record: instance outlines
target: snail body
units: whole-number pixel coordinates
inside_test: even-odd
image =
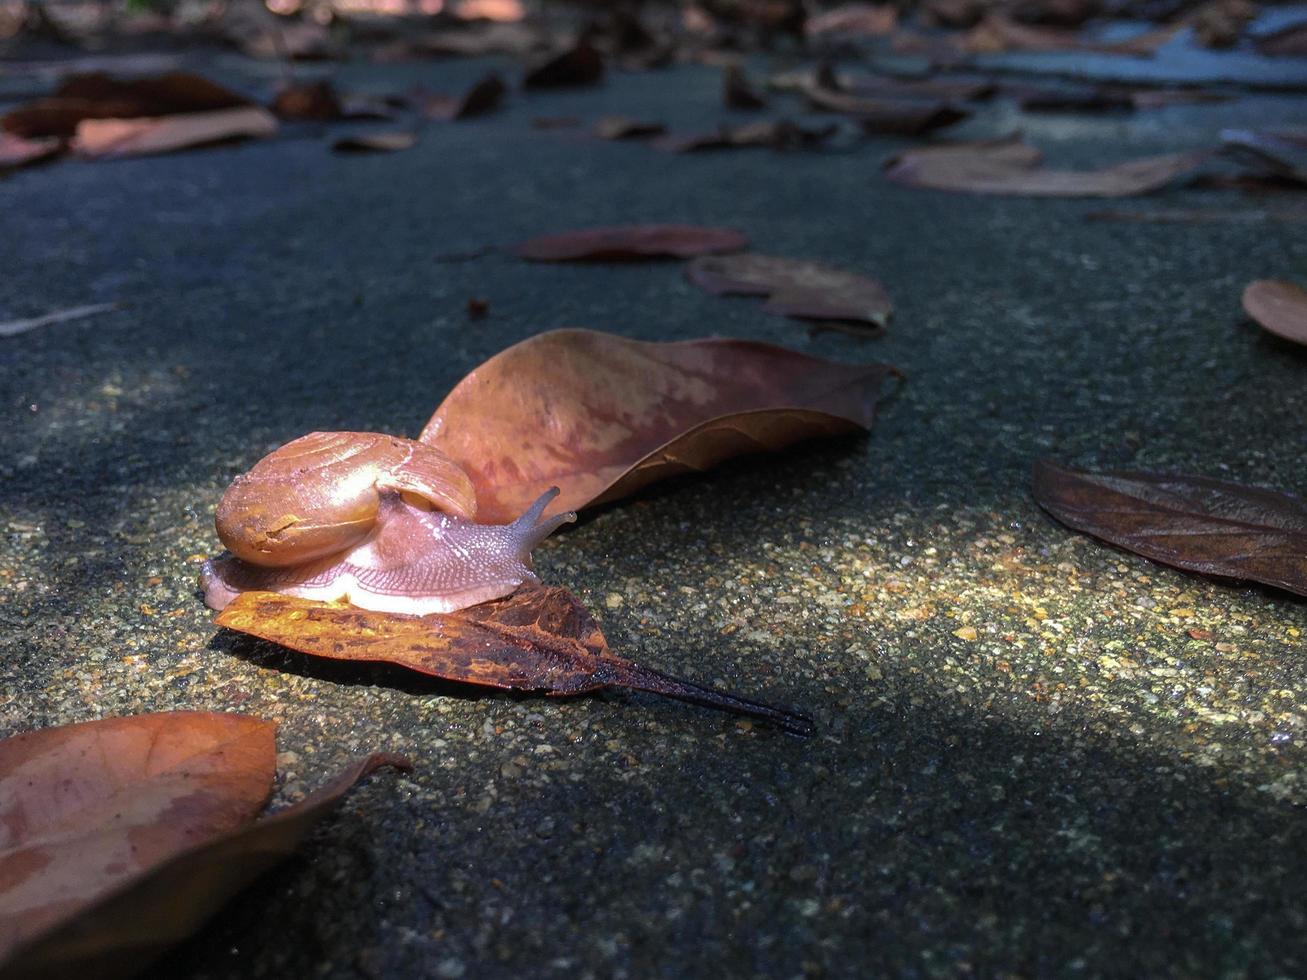
[[[221,610],[240,592],[262,590],[327,601],[342,600],[367,609],[418,615],[449,612],[508,594],[524,583],[538,581],[531,567],[530,551],[562,524],[576,519],[572,512],[541,520],[545,507],[559,493],[556,487],[545,492],[514,522],[502,526],[475,523],[475,493],[465,472],[445,454],[425,444],[374,433],[316,432],[295,440],[265,457],[228,487],[214,515],[218,534],[229,553],[206,562],[200,577],[207,605]]]

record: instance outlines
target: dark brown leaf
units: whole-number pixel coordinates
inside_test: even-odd
[[[393,663],[433,677],[495,688],[545,692],[561,697],[616,687],[647,691],[769,721],[787,731],[805,735],[813,733],[812,721],[802,716],[671,677],[612,654],[604,635],[587,610],[565,589],[528,586],[509,596],[452,613],[417,617],[374,612],[345,605],[325,604],[267,592],[242,593],[218,615],[217,625],[247,633],[313,656],[340,660]]]
[[[445,399],[418,438],[445,452],[466,471],[476,491],[478,520],[493,523],[511,522],[550,485],[562,490],[545,514],[580,509],[619,499],[659,480],[705,470],[722,460],[750,453],[779,450],[800,441],[871,428],[882,383],[895,370],[884,364],[843,365],[758,342],[716,339],[669,343],[647,343],[587,330],[558,330],[532,337],[494,356],[464,378]]]
[[[748,253],[737,255],[699,258],[687,267],[686,274],[690,281],[711,292],[721,294],[769,296],[764,308],[768,312],[803,319],[861,322],[884,328],[892,311],[890,300],[880,283],[865,276],[813,262]]]
[[[1019,88],[1009,87],[1006,93],[1016,95],[1019,107],[1025,112],[1055,112],[1088,113],[1129,112],[1137,107],[1130,91],[1107,87],[1084,89]]]
[[[475,117],[495,111],[500,105],[508,89],[497,74],[491,73],[483,78],[461,96],[434,95],[420,91],[414,93],[413,99],[418,108],[427,118],[444,121],[450,121]]]
[[[523,86],[528,89],[542,88],[577,87],[595,84],[602,80],[604,72],[604,60],[600,52],[588,42],[583,40],[567,50],[552,56],[528,71],[523,80]]]
[[[403,131],[379,132],[355,134],[339,138],[331,145],[334,151],[344,153],[368,153],[381,152],[385,153],[401,151],[410,148],[416,144],[417,138],[414,133]]]
[[[585,229],[538,237],[516,245],[512,250],[518,257],[541,262],[580,261],[625,261],[649,258],[687,258],[707,254],[736,251],[748,247],[748,240],[744,235],[731,229],[692,225],[629,225]]]
[[[1147,193],[1162,188],[1179,177],[1190,173],[1212,155],[1207,151],[1168,154],[1143,158],[1091,171],[1054,170],[1038,166],[1043,156],[1038,150],[1014,137],[1008,139],[942,145],[908,150],[890,159],[886,173],[891,180],[913,187],[997,195],[1057,197],[1121,197]]]
[[[767,105],[767,100],[755,89],[740,65],[732,63],[725,66],[722,73],[722,91],[723,103],[727,108],[745,110],[761,109]]]
[[[89,119],[132,119],[204,112],[253,106],[251,101],[200,76],[181,72],[169,73],[158,77],[122,80],[96,72],[70,76],[58,87],[53,95],[11,110],[0,121],[6,131],[25,137],[54,136],[73,136],[81,121]]]
[[[681,136],[671,135],[654,141],[654,146],[660,150],[679,153],[713,150],[754,147],[785,150],[815,147],[825,142],[838,131],[838,126],[806,127],[788,120],[776,120],[752,123],[737,127],[722,126],[714,132]]]
[[[600,119],[594,126],[593,133],[597,138],[608,140],[621,140],[651,138],[665,134],[667,130],[665,124],[656,121],[635,119],[621,116],[609,116]]]
[[[1307,57],[1307,20],[1302,20],[1287,26],[1277,31],[1257,38],[1254,43],[1257,50],[1260,54],[1277,57]]]
[[[51,868],[66,868],[73,874],[62,882],[82,889],[79,904],[32,933],[22,928],[31,920],[7,916],[0,924],[0,971],[7,980],[47,980],[54,977],[122,978],[135,973],[170,947],[191,935],[230,898],[288,855],[356,782],[380,766],[411,767],[402,757],[378,753],[357,761],[328,784],[292,806],[256,822],[252,820],[271,787],[274,758],[271,723],[235,715],[183,712],[101,721],[31,734],[45,741],[68,741],[44,760],[27,758],[22,773],[40,764],[42,782],[59,784],[58,797],[74,799],[66,790],[71,769],[60,760],[88,739],[89,729],[102,725],[111,740],[84,760],[93,770],[109,764],[98,780],[112,779],[112,772],[144,765],[144,784],[130,777],[98,806],[94,798],[77,818],[85,836],[62,838],[54,825],[41,829],[55,840],[50,851],[55,863],[36,870],[27,880],[55,884]],[[237,734],[244,725],[251,736],[217,747],[216,768],[201,754],[166,765],[195,736],[193,719],[212,719],[209,728],[224,722]],[[86,851],[123,836],[131,858],[116,862]],[[11,873],[32,849],[22,846],[0,857]],[[118,883],[102,890],[97,874],[106,875],[121,865],[125,870]],[[146,744],[124,737],[153,729],[159,734]],[[154,807],[156,820],[142,825],[131,818]],[[103,817],[98,838],[91,821]],[[178,801],[197,804],[178,811]],[[3,903],[14,894],[7,890],[0,898]],[[5,794],[5,805],[20,797]],[[0,762],[0,780],[8,767]]]
[[[1183,570],[1262,583],[1307,596],[1307,502],[1290,494],[1201,477],[1125,472],[1095,474],[1040,460],[1034,469],[1034,496],[1039,504],[1062,523],[1145,557]]]
[[[1307,345],[1307,290],[1291,282],[1270,279],[1253,281],[1245,289],[1242,296],[1242,304],[1246,313],[1267,331],[1295,343]]]
[[[256,105],[240,108],[138,119],[115,118],[85,119],[79,123],[71,147],[77,153],[85,157],[102,158],[156,154],[249,138],[266,138],[277,133],[277,121],[271,113]]]
[[[272,111],[281,119],[322,121],[339,119],[343,115],[341,102],[333,86],[329,81],[322,81],[297,83],[281,87],[271,105]]]

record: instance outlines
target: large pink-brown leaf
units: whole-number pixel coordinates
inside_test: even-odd
[[[202,840],[228,832],[253,819],[266,802],[275,772],[274,723],[244,716],[201,712],[181,712],[111,719],[27,733],[0,742],[0,963],[19,945],[75,915],[107,893]]]
[[[914,187],[996,195],[1050,197],[1119,197],[1143,194],[1156,190],[1193,171],[1212,154],[1208,151],[1166,154],[1137,159],[1109,167],[1086,171],[1059,170],[1039,167],[1043,154],[1016,138],[942,145],[908,150],[891,159],[886,172],[891,180]]]
[[[0,924],[0,973],[8,980],[66,977],[128,977],[196,930],[232,896],[293,851],[316,822],[330,812],[352,785],[379,766],[410,767],[402,757],[379,753],[356,761],[329,783],[296,804],[259,821],[252,820],[272,785],[274,724],[236,715],[183,712],[109,720],[24,735],[0,744],[0,780],[16,760],[23,785],[0,799],[27,810],[63,812],[64,822],[28,835],[29,845],[0,851],[0,900],[7,916]],[[77,903],[39,921],[21,907],[33,894],[35,888],[69,885],[80,894]],[[121,837],[133,849],[125,855],[99,847]],[[203,739],[191,742],[206,730],[227,757],[218,759]],[[120,786],[107,795],[97,783],[110,783],[116,774],[125,776]],[[158,736],[142,754],[141,732]],[[177,758],[194,749],[195,759]],[[174,795],[167,787],[181,781]],[[144,781],[134,772],[147,770]],[[52,863],[35,863],[47,855]]]
[[[1307,345],[1307,290],[1291,282],[1270,279],[1253,281],[1245,289],[1242,296],[1242,305],[1247,314],[1266,330],[1292,342]]]
[[[634,260],[644,258],[686,258],[707,254],[735,251],[748,247],[748,239],[741,233],[731,229],[706,226],[660,224],[656,225],[632,225],[590,228],[537,237],[513,246],[513,252],[520,257],[540,262]]]
[[[499,353],[466,376],[442,403],[418,438],[439,448],[464,467],[476,488],[479,520],[492,523],[513,521],[542,491],[556,484],[562,491],[546,513],[583,508],[624,497],[657,480],[707,469],[726,458],[766,450],[779,450],[801,440],[870,428],[883,381],[894,370],[885,364],[842,365],[763,343],[721,339],[666,343],[643,342],[592,331],[571,329],[540,334]]]
[[[731,295],[759,295],[769,297],[763,308],[768,312],[803,319],[864,323],[884,328],[892,312],[892,304],[882,285],[869,277],[815,262],[750,253],[735,255],[698,258],[687,267],[686,275],[689,280],[709,292]]]
[[[1290,494],[1209,478],[1133,472],[1092,473],[1066,467],[1044,460],[1035,464],[1033,494],[1040,505],[1064,524],[1156,561],[1188,571],[1258,582],[1307,596],[1307,502]]]

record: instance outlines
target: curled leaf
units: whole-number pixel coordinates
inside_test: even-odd
[[[89,119],[132,119],[207,112],[251,106],[251,101],[201,76],[183,72],[172,72],[160,76],[134,79],[116,79],[100,71],[70,75],[59,85],[54,94],[11,110],[0,121],[6,131],[25,137],[54,136],[72,137],[81,121]]]
[[[1307,345],[1307,290],[1291,282],[1270,279],[1253,281],[1245,289],[1242,296],[1242,305],[1246,313],[1267,331],[1295,343]]]
[[[414,100],[420,110],[427,118],[444,121],[450,121],[471,118],[492,112],[499,107],[508,88],[497,74],[491,72],[460,96],[432,95],[421,91],[414,93]]]
[[[1201,477],[1130,472],[1090,473],[1042,460],[1035,464],[1033,493],[1038,503],[1062,523],[1145,557],[1183,570],[1262,583],[1307,596],[1307,502],[1291,494]]]
[[[713,253],[736,251],[747,247],[748,241],[744,235],[731,229],[692,225],[628,225],[585,229],[538,237],[513,246],[513,252],[520,257],[540,262],[630,260],[646,258],[684,258]]]
[[[273,135],[277,129],[276,119],[267,111],[255,105],[240,108],[149,118],[86,119],[79,123],[72,144],[74,151],[85,157],[120,157],[155,154],[247,138],[261,138]]]
[[[464,378],[440,405],[418,438],[444,451],[467,471],[477,493],[479,521],[509,522],[550,485],[562,488],[546,514],[579,509],[622,498],[657,480],[706,469],[727,458],[767,450],[777,451],[802,440],[871,428],[882,383],[894,369],[884,364],[841,365],[763,343],[720,339],[652,344],[592,331],[569,329],[534,336],[494,356]]]
[[[1058,197],[1120,197],[1152,192],[1195,169],[1211,155],[1208,151],[1167,154],[1142,158],[1109,167],[1087,171],[1054,170],[1038,167],[1043,154],[1015,138],[909,149],[890,160],[887,170],[888,179],[914,187],[998,195]]]
[[[274,723],[238,715],[202,712],[174,712],[98,721],[29,733],[0,741],[0,972],[7,978],[129,975],[200,926],[226,899],[292,850],[307,829],[354,782],[379,764],[407,765],[396,757],[380,755],[361,761],[323,790],[268,819],[251,824],[271,790],[275,761]]]
[[[812,722],[800,715],[689,683],[641,666],[612,653],[603,634],[587,610],[565,589],[527,586],[509,596],[452,613],[417,617],[369,611],[350,606],[320,603],[274,593],[250,592],[237,596],[217,618],[218,625],[265,639],[313,656],[339,660],[392,663],[434,677],[495,688],[545,692],[559,696],[577,695],[615,686],[646,691],[766,720],[796,734],[811,734]]]
[[[569,49],[549,57],[529,70],[522,81],[525,88],[546,88],[577,87],[595,84],[602,80],[604,72],[604,62],[602,54],[587,41],[582,40]]]
[[[735,255],[699,258],[687,266],[686,275],[689,280],[709,292],[732,295],[759,295],[769,297],[764,307],[767,312],[804,319],[864,322],[879,327],[885,327],[892,310],[891,301],[879,282],[864,276],[814,262],[749,253]]]

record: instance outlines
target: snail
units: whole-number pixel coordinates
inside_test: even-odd
[[[240,592],[262,590],[327,601],[340,600],[371,610],[418,615],[449,612],[507,595],[524,583],[537,581],[529,552],[562,524],[576,520],[572,511],[542,520],[543,511],[559,492],[555,486],[542,494],[518,519],[507,525],[477,524],[474,486],[461,467],[441,451],[420,442],[376,433],[314,432],[279,447],[231,483],[214,513],[217,532],[228,553],[205,562],[200,576],[205,602],[221,610]]]

